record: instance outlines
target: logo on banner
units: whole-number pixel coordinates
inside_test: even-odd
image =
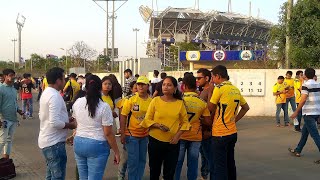
[[[216,51],[215,51],[213,55],[213,59],[217,61],[222,61],[226,59],[226,53],[224,51],[220,50]]]
[[[198,51],[187,51],[186,54],[186,59],[189,61],[199,61],[200,59],[200,52]]]
[[[240,59],[243,60],[252,60],[253,59],[253,55],[252,51],[246,50],[242,51],[240,53]]]

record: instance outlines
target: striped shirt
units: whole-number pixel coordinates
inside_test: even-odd
[[[305,82],[302,86],[302,89],[301,94],[303,94],[308,95],[307,99],[303,107],[302,108],[302,114],[305,115],[320,115],[320,84],[313,80],[314,79],[310,79],[306,81]]]

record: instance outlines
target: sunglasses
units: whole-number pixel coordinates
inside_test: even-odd
[[[205,77],[196,77],[197,80],[199,80]]]

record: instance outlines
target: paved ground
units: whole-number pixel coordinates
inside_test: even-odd
[[[296,180],[318,180],[320,176],[319,174],[320,166],[313,163],[314,160],[320,157],[319,153],[311,138],[310,138],[300,158],[293,157],[288,153],[287,148],[296,146],[301,134],[293,132],[292,128],[277,128],[274,122],[274,118],[266,117],[247,117],[240,121],[238,125],[239,132],[238,135],[238,141],[236,147],[236,160],[239,180],[281,180],[285,179]],[[40,150],[37,145],[37,138],[39,130],[39,121],[37,117],[37,113],[38,105],[35,101],[35,108],[34,119],[21,121],[21,126],[17,128],[12,156],[16,165],[17,175],[16,180],[31,180],[44,179],[45,175],[45,162]],[[75,179],[75,164],[72,147],[67,147],[68,152],[67,179],[71,180]],[[115,180],[117,173],[117,166],[113,165],[113,154],[112,152],[105,173],[105,179],[110,180]],[[145,174],[145,179],[149,178],[149,169],[147,164]],[[186,179],[185,174],[186,169],[184,167],[182,179]],[[119,145],[119,137],[118,144]]]

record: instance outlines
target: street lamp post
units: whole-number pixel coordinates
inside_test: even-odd
[[[22,29],[24,25],[25,21],[26,18],[22,15],[18,14],[16,21],[17,26],[18,30],[18,34],[19,34],[18,36],[19,50],[18,49],[19,62],[21,61],[21,35]],[[26,65],[25,64],[25,69],[27,69]]]
[[[14,39],[10,40],[14,43],[14,61],[13,59],[14,64],[13,62],[14,67],[14,71],[15,71],[15,44],[17,40],[18,39]]]
[[[133,31],[136,32],[136,50],[135,59],[137,60],[138,59],[137,54],[137,43],[138,45],[137,40],[137,34],[140,29],[136,28],[133,28]]]
[[[65,50],[65,57],[66,59],[65,62],[66,60],[65,64],[66,74],[68,74],[68,70],[67,63],[68,65],[67,60],[67,49],[61,48],[59,49],[64,50]]]

